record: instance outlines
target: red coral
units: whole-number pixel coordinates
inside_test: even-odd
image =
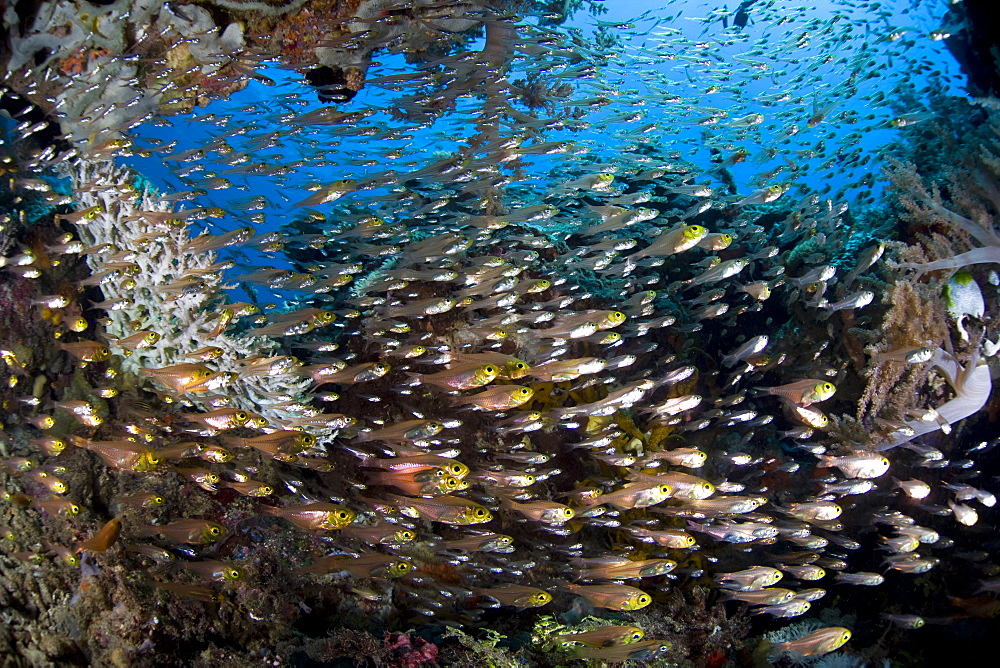
[[[110,50],[102,48],[93,48],[81,47],[62,60],[58,66],[58,68],[63,74],[70,75],[80,74],[87,70],[92,62],[97,59],[112,53]]]
[[[424,665],[437,663],[438,653],[438,646],[419,638],[412,638],[406,634],[386,636],[385,648],[395,653],[397,660],[396,665],[402,668],[418,668]]]

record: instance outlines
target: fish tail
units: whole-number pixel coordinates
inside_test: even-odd
[[[264,504],[258,505],[258,510],[262,513],[266,515],[277,517],[283,517],[282,510],[281,508]]]

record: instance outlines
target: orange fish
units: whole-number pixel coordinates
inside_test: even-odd
[[[113,518],[104,525],[94,536],[87,540],[78,544],[78,552],[85,550],[104,552],[108,550],[117,540],[120,535],[122,524],[121,520],[117,518]]]

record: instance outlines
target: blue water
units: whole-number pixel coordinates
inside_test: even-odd
[[[961,95],[961,77],[943,43],[927,36],[940,26],[945,7],[939,3],[818,3],[795,10],[776,2],[750,8],[751,24],[740,28],[722,26],[722,3],[658,3],[648,2],[604,3],[609,12],[596,17],[580,10],[565,25],[544,29],[575,38],[582,48],[564,41],[554,59],[564,63],[561,71],[537,72],[538,60],[519,52],[506,78],[512,82],[531,77],[573,85],[572,99],[607,97],[611,102],[562,127],[549,127],[522,142],[571,141],[578,155],[524,156],[525,174],[508,191],[509,205],[536,204],[564,175],[596,163],[619,173],[619,183],[628,184],[628,172],[680,160],[689,167],[688,183],[704,183],[725,194],[727,186],[711,172],[720,160],[742,148],[749,157],[728,167],[740,199],[769,184],[788,185],[785,199],[814,195],[856,208],[871,202],[882,193],[881,152],[900,135],[888,122],[900,113],[925,111],[929,93]],[[219,206],[229,211],[228,217],[204,223],[213,233],[251,224],[261,233],[277,230],[303,214],[294,205],[311,194],[306,186],[346,178],[361,179],[387,170],[408,171],[458,151],[475,132],[482,113],[482,99],[470,94],[459,97],[453,109],[421,127],[393,119],[391,111],[405,97],[421,92],[423,83],[392,91],[393,85],[366,85],[353,100],[335,107],[345,112],[368,111],[373,114],[355,126],[305,126],[290,134],[290,118],[323,108],[314,90],[295,72],[264,62],[258,72],[274,81],[270,86],[253,80],[245,89],[190,114],[172,117],[165,128],[147,124],[136,129],[137,147],[176,140],[174,153],[203,148],[222,137],[236,154],[246,152],[248,161],[296,165],[288,176],[271,177],[231,174],[218,152],[190,162],[168,163],[159,154],[127,161],[165,192],[201,187],[198,181],[214,174],[230,179],[232,187],[211,190],[183,206]],[[318,208],[334,226],[345,206],[355,205],[351,213],[368,211],[394,222],[406,213],[370,201],[389,192],[385,187],[351,194]],[[429,70],[399,54],[376,52],[367,79]],[[239,260],[245,265],[287,266],[281,255],[250,252]],[[266,223],[254,223],[241,208],[252,197],[265,197]],[[592,43],[600,26],[619,43],[600,48]],[[345,135],[352,127],[378,128],[374,138]],[[260,148],[260,139],[276,133],[279,147]],[[743,128],[738,120],[762,113],[764,121]],[[941,75],[929,78],[914,71],[921,62]],[[808,120],[824,108],[828,113],[816,127],[807,127]],[[540,119],[556,115],[556,106],[533,111]],[[520,131],[515,120],[499,134],[510,137]],[[538,26],[538,17],[523,17],[523,26]],[[521,113],[532,111],[512,100],[512,106]],[[570,65],[574,48],[583,58]],[[484,47],[481,40],[470,45],[472,52]],[[587,76],[573,73],[589,64]],[[697,123],[716,116],[711,126]]]

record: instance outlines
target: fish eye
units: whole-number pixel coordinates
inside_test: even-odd
[[[237,411],[234,415],[234,419],[240,422],[245,422],[249,419],[249,415],[243,411]]]
[[[148,457],[148,461],[151,465],[155,465],[159,464],[162,460],[154,455],[150,454]]]
[[[484,517],[488,515],[489,514],[487,510],[483,508],[476,508],[474,512],[475,512],[476,517]]]
[[[412,351],[414,354],[421,355],[425,353],[426,352],[426,348],[418,345],[413,347]]]
[[[672,492],[671,487],[667,485],[663,485],[659,487],[659,491],[661,494],[668,495]]]
[[[217,536],[221,535],[221,531],[220,527],[215,526],[211,526],[208,530],[208,533],[213,536]]]
[[[336,318],[335,314],[328,311],[322,311],[317,315],[316,319],[325,322],[332,322]]]
[[[562,512],[563,516],[567,518],[571,518],[575,515],[575,511],[570,508],[566,508],[562,510]]]
[[[645,594],[638,597],[637,602],[641,605],[647,605],[651,602],[651,598],[647,595],[646,596]]]
[[[456,464],[451,466],[450,469],[453,473],[456,476],[460,475],[463,471],[464,470],[464,466]]]
[[[152,331],[147,333],[144,337],[145,340],[152,342],[158,341],[160,335],[157,333]]]
[[[845,632],[841,637],[844,642],[848,641],[850,639],[851,635],[849,632]]]
[[[70,504],[67,508],[67,513],[71,515],[75,515],[80,514],[81,510],[79,506],[75,504]]]
[[[154,496],[150,499],[150,503],[154,505],[161,505],[165,503],[165,501],[164,497],[157,495],[158,496]]]
[[[411,569],[411,565],[407,562],[398,562],[396,565],[396,569],[401,572],[407,572]]]
[[[400,540],[409,541],[414,539],[415,535],[412,531],[406,530],[402,530],[398,532],[397,536]]]
[[[626,318],[625,314],[618,312],[614,312],[610,315],[610,319],[617,321],[624,321]]]
[[[631,638],[636,641],[640,640],[644,637],[644,633],[640,631],[639,631],[631,633]]]
[[[523,370],[528,368],[527,364],[523,362],[517,362],[513,367],[517,370]]]
[[[529,396],[532,392],[533,391],[529,388],[521,388],[518,392],[520,395],[525,396]]]
[[[483,368],[484,373],[489,374],[494,374],[499,372],[498,368],[492,365],[485,365]]]
[[[824,383],[823,386],[823,390],[826,391],[832,391],[835,389],[833,384],[829,383]]]
[[[346,520],[350,518],[350,514],[348,511],[342,510],[341,511],[337,511],[336,517],[341,520]]]
[[[266,496],[272,495],[274,490],[270,486],[264,485],[259,488],[259,493]]]

